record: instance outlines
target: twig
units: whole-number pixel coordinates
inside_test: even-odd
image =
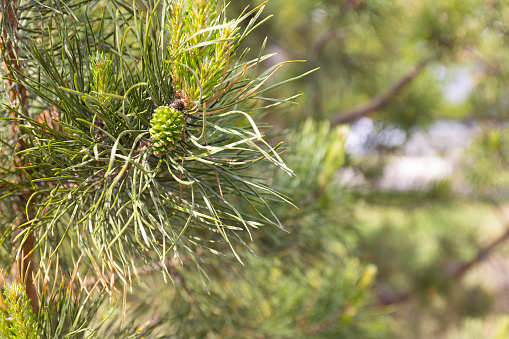
[[[324,32],[318,38],[311,47],[308,54],[307,60],[311,65],[315,64],[323,49],[327,42],[328,42],[337,36],[338,34],[337,30],[333,29],[329,29]]]
[[[445,276],[453,281],[458,281],[472,268],[487,258],[498,247],[509,239],[509,224],[508,224],[504,233],[486,246],[478,250],[476,257],[471,260],[455,266],[454,268],[446,271]],[[384,284],[379,283],[374,286],[374,288],[378,293],[378,300],[381,305],[391,305],[400,304],[408,301],[413,297],[414,291],[407,291],[403,293],[395,293],[389,290]]]
[[[475,258],[458,266],[453,270],[449,273],[450,277],[454,279],[459,279],[463,276],[473,267],[477,264],[483,261],[500,245],[509,239],[509,225],[507,225],[506,230],[503,234],[486,246],[480,249],[477,254]]]
[[[338,36],[338,32],[337,28],[330,28],[323,32],[315,41],[311,47],[308,55],[307,60],[311,65],[315,64],[321,53],[325,45],[331,40]],[[347,13],[351,11],[355,11],[363,4],[364,0],[346,0],[343,7],[335,21],[337,22],[342,20],[343,16]],[[333,26],[336,27],[336,25]]]
[[[331,119],[331,124],[336,125],[345,123],[349,123],[371,114],[382,108],[414,80],[426,66],[427,62],[422,62],[412,67],[398,82],[397,82],[385,92],[376,96],[364,105],[335,114]]]

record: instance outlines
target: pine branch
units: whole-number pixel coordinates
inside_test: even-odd
[[[477,251],[477,255],[472,260],[459,264],[455,264],[452,268],[446,269],[444,273],[447,278],[452,281],[457,281],[464,277],[473,267],[485,260],[502,244],[509,240],[509,224],[505,226],[506,231],[497,238]],[[378,293],[378,300],[381,305],[392,305],[404,303],[413,298],[415,292],[411,290],[401,293],[395,293],[382,283],[378,283],[373,287]]]
[[[428,62],[422,62],[409,69],[403,77],[385,92],[376,96],[365,104],[358,107],[340,112],[334,115],[331,119],[331,124],[334,125],[350,123],[364,117],[371,115],[385,106],[404,89],[413,82],[413,81],[425,67]]]
[[[337,30],[331,28],[322,33],[314,43],[311,47],[307,58],[308,62],[314,65],[316,62],[326,44],[331,40],[335,38],[338,34]]]
[[[475,258],[469,261],[465,262],[449,272],[449,276],[453,279],[457,280],[464,276],[469,270],[486,259],[502,244],[509,240],[509,224],[505,226],[506,231],[493,241],[484,247],[478,250],[477,254]]]
[[[63,310],[56,319],[50,312],[39,312],[43,331],[56,337],[83,326],[96,313],[91,293],[103,296],[117,290],[127,291],[133,279],[159,271],[179,283],[182,279],[175,262],[195,264],[201,277],[208,278],[200,266],[204,250],[214,255],[229,248],[240,261],[237,246],[248,246],[242,238],[265,224],[283,227],[272,208],[272,201],[290,201],[267,184],[268,178],[254,166],[263,161],[280,169],[289,175],[293,174],[281,157],[280,144],[271,147],[256,120],[258,112],[289,101],[267,98],[265,92],[300,77],[273,83],[272,76],[288,62],[281,62],[266,70],[260,70],[259,63],[271,56],[261,53],[257,58],[248,60],[241,44],[261,22],[262,5],[243,13],[237,19],[227,20],[224,8],[217,10],[214,1],[164,1],[169,15],[137,10],[116,1],[74,0],[55,2],[66,6],[58,9],[52,0],[25,4],[24,0],[11,0],[2,3],[2,53],[9,96],[5,106],[9,111],[13,141],[4,143],[14,158],[7,171],[5,193],[0,196],[2,204],[20,193],[8,222],[17,228],[17,233],[10,229],[5,233],[23,243],[19,250],[20,274],[25,277],[27,294],[31,295],[33,271],[44,272],[35,276],[37,294],[41,310]],[[16,21],[16,5],[23,14],[38,13],[33,20]],[[32,260],[37,247],[37,268]],[[84,318],[80,306],[89,310]],[[253,105],[262,100],[269,104]]]

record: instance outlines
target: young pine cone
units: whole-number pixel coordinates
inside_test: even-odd
[[[183,135],[185,126],[185,119],[182,112],[174,108],[167,106],[159,106],[154,112],[151,122],[150,134],[153,145],[153,151],[156,156],[161,156],[172,151],[177,142],[180,141]]]

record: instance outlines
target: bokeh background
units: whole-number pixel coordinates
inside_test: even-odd
[[[275,173],[272,184],[291,197],[298,209],[282,205],[277,210],[289,233],[263,228],[257,235],[252,247],[257,256],[248,257],[245,267],[237,265],[234,258],[221,258],[216,264],[210,295],[195,304],[192,320],[206,325],[217,320],[217,337],[388,338],[509,338],[509,248],[508,159],[509,145],[507,119],[509,115],[509,2],[493,0],[269,0],[263,13],[274,14],[246,43],[257,47],[266,37],[265,53],[278,53],[264,64],[266,68],[282,60],[308,60],[288,65],[279,76],[288,78],[319,67],[314,73],[278,89],[273,97],[285,98],[302,92],[295,106],[276,107],[262,119],[273,127],[265,131],[276,140],[286,139],[286,160],[298,176],[293,179]],[[229,10],[235,16],[248,5],[259,5],[259,1],[238,1],[230,3]],[[199,298],[191,287],[183,300]],[[197,305],[213,306],[211,312]],[[203,320],[195,316],[201,309]]]

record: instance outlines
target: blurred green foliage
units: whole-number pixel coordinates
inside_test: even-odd
[[[400,336],[413,338],[452,337],[453,328],[465,326],[465,317],[474,317],[482,325],[484,315],[494,312],[498,300],[487,278],[450,278],[463,263],[475,261],[483,247],[501,234],[500,227],[506,224],[503,210],[508,197],[507,167],[508,133],[505,123],[509,112],[506,91],[509,78],[506,59],[509,53],[507,17],[509,12],[505,1],[469,1],[375,0],[310,1],[270,0],[266,9],[279,15],[264,26],[253,39],[268,37],[267,49],[286,57],[309,60],[307,64],[293,68],[292,73],[312,67],[321,69],[295,84],[304,95],[299,107],[272,115],[272,123],[297,131],[290,133],[289,158],[314,150],[315,161],[319,161],[319,154],[334,146],[326,144],[316,149],[312,139],[290,137],[304,131],[310,117],[319,121],[330,121],[390,93],[382,105],[365,115],[374,120],[375,128],[398,127],[406,131],[408,141],[416,129],[428,130],[439,119],[453,119],[472,128],[474,136],[461,151],[443,156],[458,159],[451,177],[438,180],[428,185],[405,191],[381,191],[377,183],[385,172],[384,167],[403,151],[404,145],[382,149],[373,149],[363,154],[347,154],[342,169],[361,175],[366,181],[351,186],[338,176],[319,194],[320,185],[307,186],[305,178],[312,172],[318,179],[320,170],[327,171],[326,162],[309,164],[303,159],[294,167],[298,176],[293,183],[285,184],[296,191],[291,197],[314,196],[313,203],[295,198],[301,217],[289,229],[291,238],[306,233],[306,224],[321,226],[314,229],[314,238],[335,238],[341,251],[335,253],[340,259],[353,255],[379,268],[374,290],[382,303],[396,303],[397,332]],[[419,73],[394,94],[390,92],[416,65],[423,65]],[[312,253],[312,248],[320,248],[320,241],[307,240],[305,253]],[[238,10],[245,4],[231,3]],[[367,224],[365,214],[370,216]]]

